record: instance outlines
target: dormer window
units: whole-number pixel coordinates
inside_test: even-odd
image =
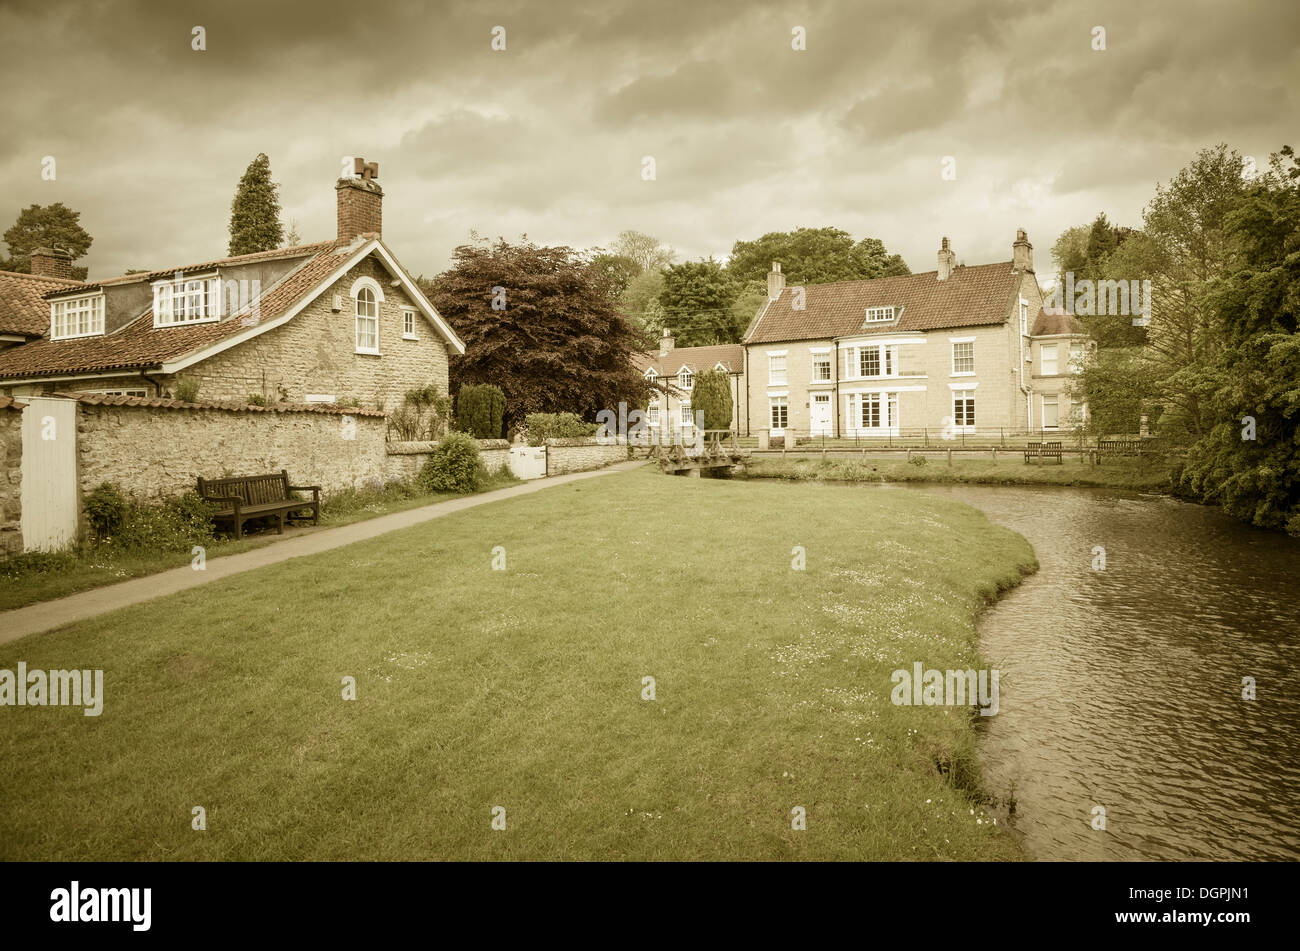
[[[180,276],[174,280],[154,283],[154,326],[159,327],[213,321],[220,319],[220,279],[215,276],[186,277]]]
[[[679,370],[678,379],[678,384],[681,389],[686,390],[690,390],[693,385],[693,374],[689,368],[683,367]]]
[[[658,374],[653,367],[646,369],[644,376],[647,380],[653,384],[657,379]]]
[[[895,320],[895,306],[882,306],[880,307],[867,307],[865,313],[865,324],[889,323]]]
[[[104,331],[104,295],[100,294],[53,301],[51,305],[51,339],[57,340],[102,335]]]

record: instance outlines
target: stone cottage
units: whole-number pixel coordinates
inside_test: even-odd
[[[174,397],[182,380],[197,384],[199,400],[335,404],[354,401],[367,408],[389,411],[401,402],[406,391],[433,383],[447,393],[449,355],[465,348],[382,239],[382,198],[377,165],[358,160],[353,175],[336,182],[338,234],[332,240],[81,283],[42,273],[44,285],[0,275],[0,315],[22,311],[23,321],[9,319],[11,335],[24,337],[0,352],[0,394],[18,398],[68,391],[157,398]],[[33,269],[48,270],[51,261],[33,256]],[[32,316],[36,288],[44,311]]]

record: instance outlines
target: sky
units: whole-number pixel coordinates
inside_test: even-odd
[[[880,239],[915,271],[933,270],[941,236],[947,235],[963,264],[1008,260],[1017,227],[1026,228],[1042,275],[1059,232],[1104,212],[1116,223],[1136,226],[1151,194],[1204,148],[1223,141],[1260,165],[1300,129],[1300,4],[1294,0],[1069,2],[804,2],[657,0],[292,3],[0,0],[0,231],[26,206],[61,201],[78,211],[95,244],[83,260],[92,278],[209,260],[225,254],[231,198],[241,173],[259,152],[268,153],[284,212],[307,242],[335,236],[335,183],[346,155],[380,163],[386,242],[410,272],[431,276],[449,267],[453,248],[478,235],[585,248],[608,245],[625,228],[650,233],[677,250],[677,260],[727,256],[734,241],[799,227],[831,226]],[[194,27],[204,28],[206,50],[192,49]],[[505,50],[492,49],[494,27],[504,27]],[[54,181],[41,178],[45,157],[54,157]]]

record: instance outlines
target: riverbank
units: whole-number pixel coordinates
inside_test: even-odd
[[[237,576],[0,648],[0,669],[103,669],[103,714],[33,706],[8,711],[0,742],[7,768],[0,777],[0,858],[13,860],[660,859],[1004,860],[1022,857],[1018,844],[979,805],[975,718],[967,707],[893,705],[894,670],[980,668],[974,621],[983,607],[1037,566],[1027,541],[968,506],[918,493],[866,493],[850,487],[668,478],[646,468],[498,502],[335,550]],[[206,808],[207,831],[191,830],[192,807]],[[355,678],[356,700],[341,697],[346,677]]]
[[[1100,466],[1068,458],[1059,464],[1025,464],[1021,456],[1008,454],[1006,458],[996,460],[955,458],[950,466],[941,458],[913,457],[913,461],[852,457],[809,457],[761,458],[752,460],[747,467],[747,478],[823,482],[1018,485],[1050,485],[1116,488],[1139,490],[1166,490],[1170,485],[1170,466],[1158,458],[1115,460]]]

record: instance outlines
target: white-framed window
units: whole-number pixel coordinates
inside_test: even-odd
[[[953,417],[953,424],[956,432],[974,432],[976,425],[976,392],[973,388],[965,390],[956,390],[952,391]]]
[[[1041,421],[1043,429],[1057,429],[1059,425],[1059,404],[1057,395],[1044,395],[1041,400]]]
[[[958,340],[952,342],[952,375],[973,375],[975,371],[974,340]]]
[[[1040,375],[1057,375],[1059,370],[1058,357],[1058,344],[1040,344]]]
[[[1077,374],[1082,372],[1084,359],[1084,348],[1082,344],[1078,343],[1071,343],[1069,346],[1069,372],[1073,374]]]
[[[679,415],[680,425],[684,428],[688,428],[692,426],[694,422],[691,406],[689,402],[684,402],[680,404],[680,411]]]
[[[830,382],[832,369],[831,363],[832,359],[829,350],[813,349],[811,353],[811,381],[816,382]]]
[[[357,353],[379,354],[379,311],[378,302],[374,293],[369,287],[361,287],[356,291],[355,302],[355,345]]]
[[[895,347],[887,345],[877,345],[873,344],[846,349],[846,376],[850,378],[868,378],[897,375],[897,352]]]
[[[770,428],[773,433],[783,433],[788,425],[788,397],[769,397],[770,419]]]
[[[1019,323],[1021,336],[1028,336],[1029,331],[1028,320],[1028,303],[1023,297],[1019,297]]]
[[[655,369],[652,367],[646,370],[644,375],[647,380],[653,383],[657,379],[658,375]]]
[[[876,435],[897,434],[899,421],[898,398],[897,392],[890,392],[850,394],[846,397],[846,427],[849,435]]]
[[[51,301],[51,339],[55,340],[100,335],[104,333],[104,297],[102,293],[96,295]]]
[[[1073,424],[1077,426],[1086,423],[1086,406],[1082,401],[1076,400],[1072,400],[1070,406],[1070,418]]]
[[[647,416],[647,423],[649,426],[656,427],[659,425],[660,417],[660,404],[656,401],[648,403]]]
[[[693,386],[693,372],[688,368],[684,366],[679,370],[678,377],[678,387],[684,390],[690,390]]]
[[[786,358],[786,353],[768,354],[769,378],[769,385],[787,385],[787,371]]]
[[[406,308],[402,308],[402,331],[403,339],[412,340],[418,339],[416,332],[416,313],[414,309]]]
[[[895,315],[895,310],[894,306],[882,306],[880,307],[867,307],[865,313],[865,324],[893,322]]]
[[[162,327],[219,320],[221,315],[221,280],[215,276],[190,276],[176,280],[156,282],[153,286],[154,296],[154,325]]]

